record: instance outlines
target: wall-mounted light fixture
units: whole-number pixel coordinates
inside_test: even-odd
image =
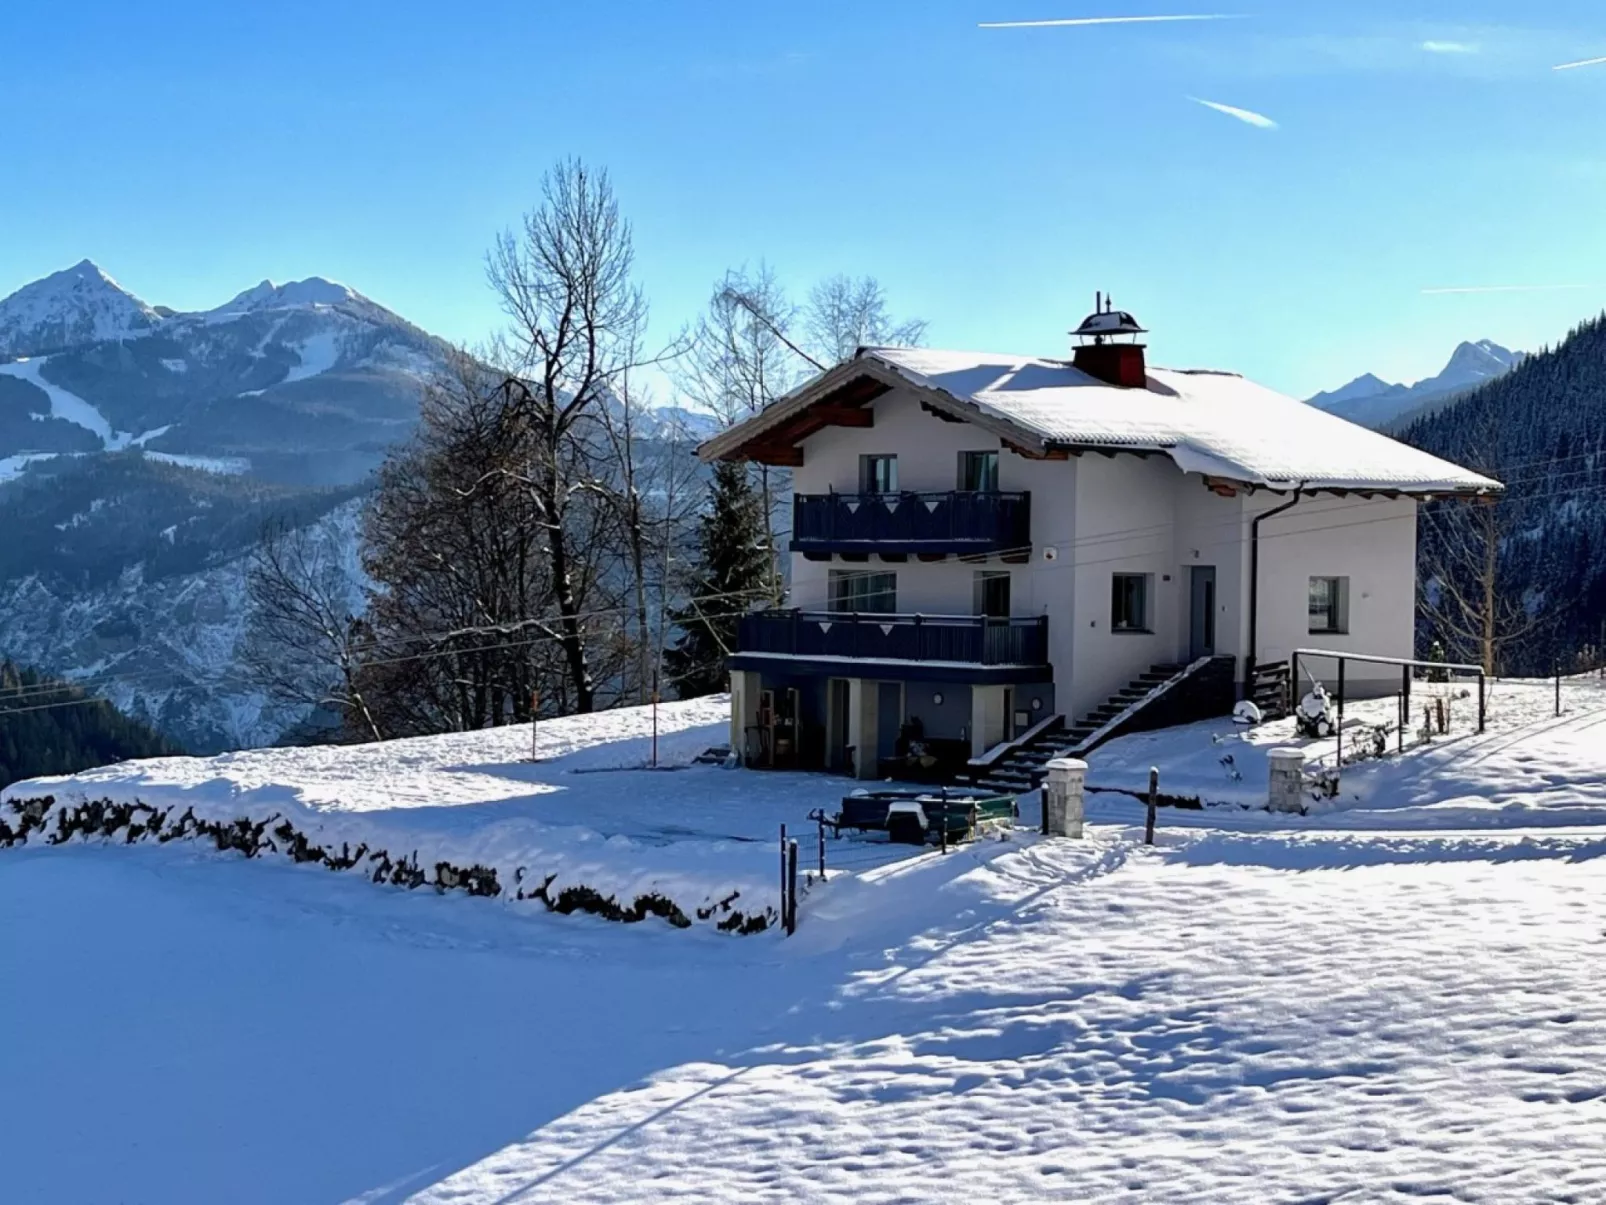
[[[940,691],[932,693],[932,701],[934,705],[939,706],[943,705],[944,697]]]

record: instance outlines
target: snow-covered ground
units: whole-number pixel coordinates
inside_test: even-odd
[[[165,810],[168,833],[187,811],[200,820],[229,825],[242,818],[274,828],[283,820],[322,849],[365,846],[373,854],[354,869],[372,874],[379,850],[429,869],[444,861],[457,870],[481,865],[495,870],[507,904],[537,910],[540,902],[514,899],[518,889],[546,886],[552,899],[567,888],[589,888],[627,909],[644,896],[668,899],[688,917],[717,924],[735,915],[773,920],[778,906],[778,837],[782,823],[802,831],[812,808],[834,803],[847,788],[840,781],[800,774],[753,775],[691,762],[727,736],[727,696],[660,706],[657,768],[652,768],[652,710],[632,708],[541,723],[537,739],[538,762],[532,764],[529,726],[352,746],[251,750],[208,758],[179,757],[118,764],[61,779],[36,779],[6,788],[0,802],[52,797],[58,811],[31,839],[40,843],[59,831],[59,811],[101,801]],[[0,805],[0,820],[17,820]]]
[[[27,989],[0,994],[0,1139],[7,1201],[317,1202],[958,1201],[1592,1201],[1606,1199],[1606,975],[1600,902],[1606,895],[1606,715],[1583,694],[1559,721],[1534,702],[1526,719],[1389,763],[1349,767],[1347,777],[1382,775],[1339,812],[1288,818],[1230,808],[1163,812],[1159,845],[1141,845],[1135,800],[1096,795],[1088,840],[1048,842],[1025,832],[836,879],[807,896],[797,935],[744,938],[519,910],[491,900],[374,888],[353,875],[205,852],[199,845],[35,844],[0,852],[0,966]],[[337,799],[348,816],[395,797],[399,824],[453,826],[448,817],[506,808],[523,823],[581,825],[632,850],[755,833],[771,868],[776,818],[840,793],[840,781],[706,769],[639,771],[641,713],[627,712],[551,732],[543,764],[516,766],[528,728],[481,736],[472,764],[445,737],[310,762],[286,785],[295,751],[241,755],[226,775],[240,799]],[[176,799],[216,790],[177,762],[96,772],[101,786],[166,780]],[[719,703],[701,703],[667,722],[662,752],[676,762],[718,728]],[[1173,733],[1174,777],[1216,743]],[[1092,759],[1142,761],[1135,736]]]

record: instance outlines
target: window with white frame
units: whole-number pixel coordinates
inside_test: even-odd
[[[1335,576],[1312,576],[1309,581],[1309,633],[1314,634],[1343,634],[1348,632],[1348,578]]]
[[[1152,574],[1117,573],[1112,576],[1111,630],[1118,632],[1148,632],[1152,629],[1150,611]]]
[[[892,572],[853,570],[832,570],[829,575],[829,610],[839,612],[892,613],[896,611],[896,574]]]

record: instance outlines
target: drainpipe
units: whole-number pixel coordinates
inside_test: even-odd
[[[1291,510],[1300,500],[1304,482],[1300,482],[1294,489],[1292,498],[1287,502],[1258,515],[1252,520],[1249,606],[1248,611],[1248,637],[1245,667],[1243,697],[1252,699],[1257,665],[1258,637],[1258,615],[1260,536],[1261,522]]]

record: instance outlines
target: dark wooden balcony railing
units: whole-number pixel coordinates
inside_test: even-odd
[[[1047,618],[923,615],[852,612],[785,610],[753,613],[741,618],[738,635],[738,653],[929,662],[949,662],[993,666],[1046,665],[1048,661]]]
[[[791,550],[800,553],[860,552],[986,554],[1025,550],[1030,542],[1030,494],[1025,492],[949,491],[878,494],[800,494],[795,496]]]

